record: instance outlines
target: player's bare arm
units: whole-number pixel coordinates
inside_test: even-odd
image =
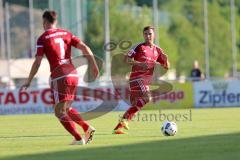
[[[161,53],[159,58],[162,60],[158,62],[155,62],[161,65],[161,66],[168,70],[170,67],[170,65],[169,60],[167,55],[162,51],[162,53]]]
[[[168,70],[170,67],[170,62],[167,60],[165,64],[162,64],[158,62],[156,62],[156,64],[161,65],[163,67]]]
[[[93,54],[91,50],[85,43],[81,41],[81,42],[78,43],[76,47],[82,51],[84,55],[88,60],[89,61],[91,66],[93,66],[94,77],[95,76],[96,78],[99,74],[99,70]]]
[[[23,89],[26,90],[30,85],[32,80],[36,74],[41,64],[42,58],[42,56],[36,56],[35,60],[32,65],[28,78],[26,82],[22,85],[21,90]]]
[[[170,63],[167,59],[167,64],[166,68],[169,69],[170,67]]]

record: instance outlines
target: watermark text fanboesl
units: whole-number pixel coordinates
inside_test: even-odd
[[[178,113],[176,112],[172,113],[168,111],[160,110],[156,110],[156,112],[152,112],[148,113],[144,112],[139,112],[133,117],[131,121],[138,122],[157,122],[170,121],[179,122],[192,121],[192,110],[190,109],[183,112],[184,111],[182,111]],[[119,114],[119,119],[121,119],[123,115],[121,114]]]

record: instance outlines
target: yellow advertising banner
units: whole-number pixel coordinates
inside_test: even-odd
[[[194,104],[193,90],[193,86],[191,82],[186,82],[188,83],[172,83],[172,90],[164,94],[163,94],[156,96],[153,98],[151,103],[147,104],[144,108],[145,109],[168,109],[187,108],[193,108]]]

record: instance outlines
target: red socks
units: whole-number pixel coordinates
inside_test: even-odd
[[[81,136],[75,127],[74,121],[73,123],[72,120],[68,115],[65,115],[60,118],[59,119],[59,120],[66,130],[73,136],[74,136],[77,141],[81,140],[82,139]]]
[[[70,108],[67,113],[67,115],[62,116],[59,120],[66,130],[73,136],[74,136],[77,141],[81,140],[82,138],[80,134],[77,130],[75,126],[74,122],[78,124],[83,128],[84,132],[86,132],[87,131],[89,127],[88,123],[83,120],[76,109],[72,108]]]
[[[131,107],[127,110],[123,116],[123,118],[128,120],[128,121],[132,119],[134,116],[136,112],[138,112],[139,109],[137,107],[133,106]]]
[[[124,113],[123,118],[123,119],[127,119],[129,122],[139,110],[141,110],[142,107],[147,103],[143,98],[139,98],[137,101],[136,105],[131,107]],[[123,127],[121,123],[117,123],[119,124],[113,129],[116,130]]]
[[[123,118],[128,120],[128,121],[132,119],[136,112],[139,112],[137,111],[141,110],[141,109],[147,102],[143,99],[141,98],[137,100],[137,102],[136,106],[133,106],[128,109],[123,116]]]
[[[137,105],[135,106],[130,107],[124,114],[123,117],[123,119],[127,119],[129,121],[133,118],[136,113],[137,112],[146,104],[144,100],[140,99],[137,101]],[[113,129],[116,130],[123,127],[121,123],[117,123],[119,124]]]
[[[76,123],[79,124],[83,129],[85,133],[88,129],[89,127],[89,124],[85,121],[82,119],[77,110],[73,108],[69,108],[68,112],[67,113],[70,118]]]

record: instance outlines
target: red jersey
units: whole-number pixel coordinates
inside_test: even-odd
[[[71,33],[65,30],[56,28],[57,29],[50,29],[46,31],[38,38],[37,43],[37,47],[36,45],[37,51],[36,56],[42,56],[45,54],[48,60],[50,65],[50,69],[52,73],[56,68],[59,70],[59,67],[61,71],[57,71],[58,72],[56,76],[54,77],[62,76],[60,75],[65,73],[63,72],[61,68],[67,68],[68,71],[64,71],[67,72],[75,70],[75,69],[71,62],[71,46],[77,47],[76,46],[80,41],[78,38]]]
[[[147,69],[144,70],[141,66],[135,65],[132,66],[132,71],[130,77],[130,79],[136,79],[141,78],[145,79],[147,78],[151,79],[153,74],[155,62],[159,62],[163,67],[167,68],[167,55],[165,54],[164,53],[162,49],[155,45],[153,45],[152,49],[151,47],[144,43],[140,43],[132,48],[128,53],[128,57],[131,58],[132,58],[136,61],[140,62],[145,63],[148,65]]]

